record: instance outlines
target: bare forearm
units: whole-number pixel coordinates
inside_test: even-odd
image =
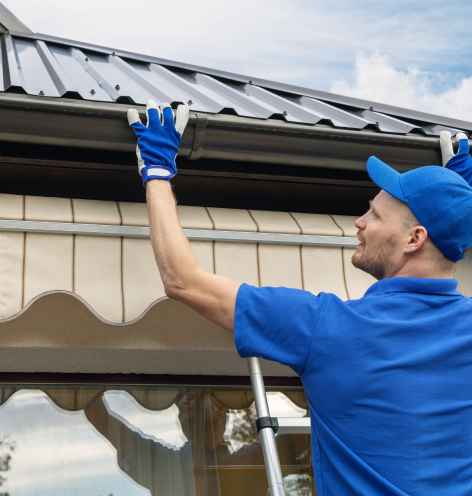
[[[169,104],[158,108],[156,103],[151,100],[146,104],[147,126],[143,125],[136,109],[129,109],[127,115],[129,123],[138,140],[137,152],[138,168],[142,180],[146,185],[146,193],[148,210],[151,227],[151,239],[154,252],[166,293],[170,297],[190,307],[217,325],[229,330],[234,328],[234,312],[239,283],[223,276],[207,272],[199,266],[192,253],[189,242],[183,232],[178,218],[176,203],[169,181],[177,174],[176,159],[182,134],[189,119],[189,106],[181,103],[174,113]]]
[[[192,253],[189,242],[183,232],[178,217],[175,199],[169,181],[155,180],[147,182],[146,191],[148,211],[151,227],[151,241],[158,266],[166,291],[172,292],[173,290],[185,288],[190,280],[198,272],[199,267]]]

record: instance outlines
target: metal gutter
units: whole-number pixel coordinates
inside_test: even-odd
[[[211,241],[266,244],[273,245],[285,245],[331,247],[342,247],[351,248],[357,246],[359,240],[355,237],[324,235],[288,234],[280,233],[254,232],[202,229],[182,229],[189,240],[198,241]],[[54,234],[69,234],[108,237],[122,237],[144,239],[150,238],[150,228],[146,226],[115,225],[36,221],[0,219],[0,232],[12,232]]]
[[[125,59],[150,63],[204,74],[236,82],[250,84],[296,96],[304,96],[311,97],[326,103],[331,103],[345,106],[360,110],[368,110],[385,114],[395,117],[408,119],[412,121],[427,123],[463,130],[472,131],[472,123],[458,119],[451,118],[376,102],[326,92],[295,85],[286,84],[270,80],[238,74],[230,72],[152,56],[140,54],[114,48],[101,46],[52,36],[40,33],[12,32],[12,35],[33,40],[40,40],[50,43],[67,46],[109,55],[116,55]]]
[[[377,154],[387,161],[402,168],[410,168],[418,165],[440,163],[439,138],[418,135],[398,135],[369,131],[355,131],[335,128],[325,125],[294,124],[276,120],[257,119],[227,115],[192,112],[189,124],[184,134],[179,154],[192,160],[213,159],[339,169],[364,170],[367,157],[372,154]],[[72,148],[81,148],[128,153],[134,152],[136,144],[135,139],[127,124],[126,110],[131,107],[137,108],[144,115],[144,107],[124,104],[82,101],[73,99],[41,97],[8,93],[2,93],[0,97],[0,141],[18,143],[53,145]]]

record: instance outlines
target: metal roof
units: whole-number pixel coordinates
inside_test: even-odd
[[[212,114],[228,114],[264,120],[273,119],[294,123],[360,131],[366,130],[398,135],[421,134],[427,136],[437,136],[441,129],[472,131],[471,123],[332,94],[191,65],[38,34],[11,32],[0,35],[1,67],[0,92],[24,93],[31,95],[61,98],[72,98],[92,101],[143,104],[150,98],[163,102],[188,102],[194,111]]]

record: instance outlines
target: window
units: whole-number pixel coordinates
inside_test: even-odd
[[[231,496],[266,494],[267,486],[262,454],[255,429],[255,410],[251,390],[242,388],[169,387],[152,386],[94,387],[84,386],[39,387],[0,386],[0,495],[21,496],[68,494],[92,496]],[[310,438],[304,435],[278,436],[277,443],[288,496],[307,496],[312,494]],[[275,416],[307,416],[307,406],[302,391],[290,389],[269,392],[270,413]]]

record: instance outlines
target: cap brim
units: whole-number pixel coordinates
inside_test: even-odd
[[[386,191],[399,200],[405,203],[406,199],[402,192],[400,181],[401,174],[384,162],[374,156],[370,156],[367,162],[367,171],[369,176],[374,183],[382,189]]]

